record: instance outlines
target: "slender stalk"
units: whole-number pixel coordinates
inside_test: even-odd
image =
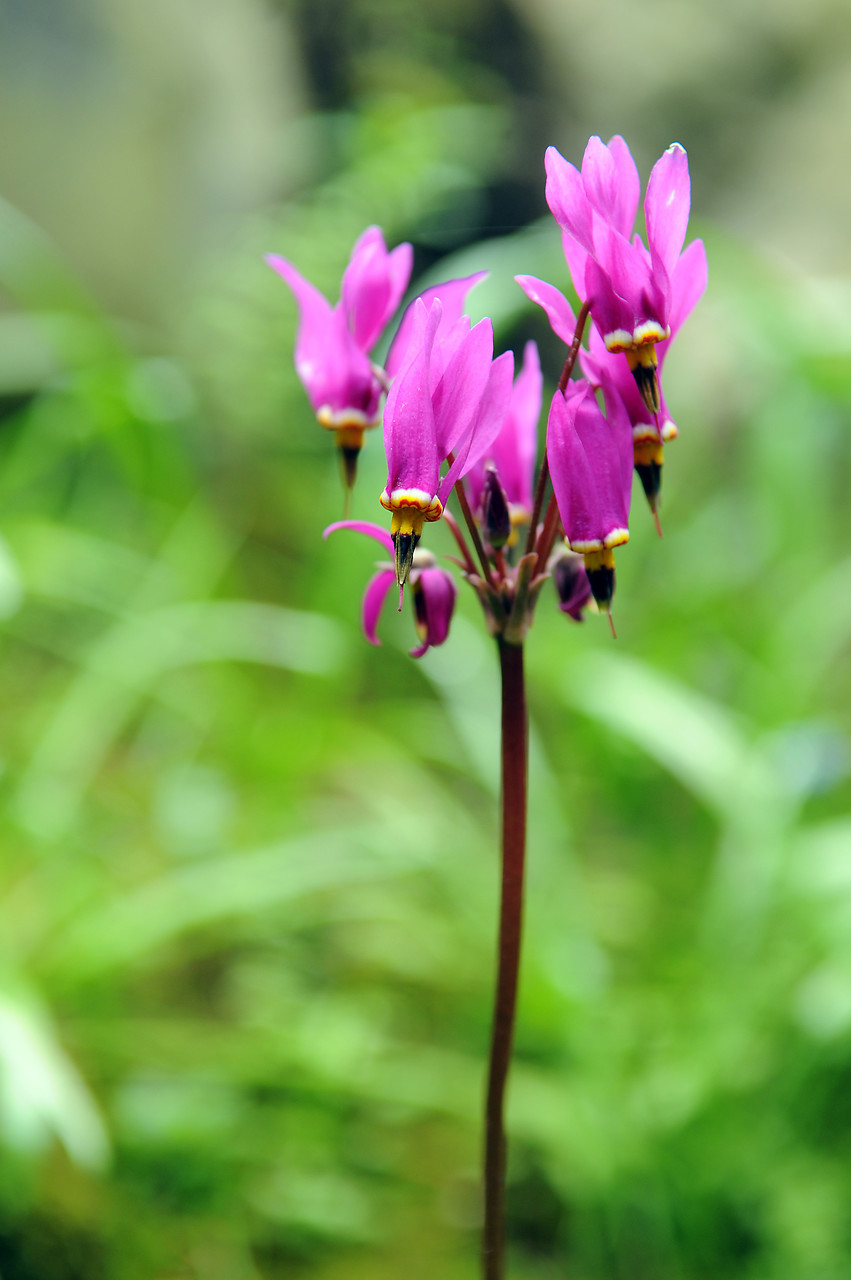
[[[444,510],[443,517],[457,544],[464,560],[466,572],[475,574],[476,567],[466,543],[461,530],[458,525],[456,520],[448,510]]]
[[[506,1145],[504,1122],[504,1100],[512,1050],[521,940],[527,804],[528,736],[522,645],[512,645],[499,638],[497,642],[500,656],[502,695],[501,809],[502,825],[502,874],[497,975],[485,1113],[483,1280],[504,1280]]]
[[[472,541],[483,570],[484,578],[492,588],[496,590],[496,584],[478,528],[471,512],[462,481],[458,480],[454,487],[454,492],[457,498]]]
[[[581,307],[577,320],[573,338],[559,379],[558,390],[564,394],[570,379],[580,348],[585,326],[590,309],[590,302],[586,301]],[[549,475],[548,459],[545,451],[541,468],[538,475],[533,503],[533,510],[527,537],[526,554],[530,553],[534,547],[544,496]]]
[[[535,567],[535,577],[543,572],[553,548],[558,531],[560,518],[555,495],[551,494],[540,538],[537,545],[538,557]]]

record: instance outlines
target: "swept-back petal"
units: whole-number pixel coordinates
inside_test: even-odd
[[[589,256],[586,267],[586,278],[587,300],[590,304],[592,317],[610,349],[623,348],[631,344],[635,323],[634,309],[616,290],[612,280],[596,260]]]
[[[631,503],[632,479],[634,460],[632,426],[627,408],[617,389],[612,385],[603,388],[607,424],[609,429],[607,444],[608,457],[612,459],[611,469],[602,464],[598,476],[598,485],[604,504],[611,512],[611,518],[626,527]]]
[[[546,201],[558,224],[581,244],[586,250],[591,251],[593,247],[592,224],[592,209],[579,171],[553,147],[548,147],[545,155],[546,181]]]
[[[366,587],[362,601],[362,626],[365,636],[372,645],[381,645],[376,629],[380,612],[389,590],[396,583],[395,572],[392,567],[380,570],[372,577]]]
[[[604,536],[600,506],[593,470],[575,428],[579,397],[572,395],[567,399],[558,389],[552,398],[547,429],[547,457],[558,508],[568,541],[577,550],[602,548]],[[594,396],[589,387],[586,394]]]
[[[672,338],[680,328],[706,290],[708,277],[708,269],[705,248],[702,240],[694,240],[680,256],[672,273],[670,324]]]
[[[266,261],[284,280],[294,294],[300,313],[300,318],[295,347],[295,367],[315,412],[327,405],[333,412],[353,408],[371,417],[378,403],[378,391],[374,374],[367,356],[359,349],[347,327],[341,311],[331,307],[323,295],[285,259],[277,255],[268,255]]]
[[[538,430],[542,401],[543,379],[537,346],[532,340],[525,344],[522,367],[511,389],[508,413],[490,452],[509,502],[530,512],[532,507],[533,474],[537,457],[538,441]]]
[[[430,367],[430,381],[433,388],[437,387],[450,360],[472,330],[469,317],[463,315],[450,326],[440,323],[432,348]]]
[[[628,540],[628,515],[631,490],[632,444],[628,421],[622,407],[609,423],[601,412],[589,384],[585,383],[569,387],[567,398],[557,391],[552,402],[548,427],[547,449],[554,490],[565,531],[572,549],[583,552],[611,547]]]
[[[493,330],[491,320],[486,317],[471,329],[454,351],[432,393],[436,438],[441,460],[447,457],[464,438],[475,418],[490,374],[493,350]]]
[[[437,491],[441,458],[438,452],[434,413],[429,382],[429,365],[431,350],[442,313],[441,302],[434,300],[426,316],[424,304],[419,299],[415,305],[418,312],[413,329],[422,335],[419,345],[414,349],[409,362],[392,384],[384,411],[384,437],[388,466],[387,495],[402,490],[414,490],[433,497]]]
[[[562,246],[573,286],[580,300],[584,300],[587,296],[585,279],[586,273],[586,265],[590,254],[567,231],[562,231]]]
[[[388,262],[389,280],[388,321],[399,307],[409,283],[413,267],[413,246],[407,242],[403,242],[390,252]]]
[[[514,358],[512,352],[505,352],[491,363],[485,387],[480,399],[468,433],[459,443],[458,450],[454,461],[441,481],[438,495],[444,505],[455,483],[489,452],[503,424],[510,399],[513,373]]]
[[[388,376],[392,379],[409,360],[415,320],[415,304],[420,300],[428,311],[433,301],[439,300],[442,307],[442,328],[447,331],[460,319],[464,311],[467,295],[473,287],[488,275],[485,270],[466,277],[448,281],[426,289],[406,309],[390,347],[385,367]]]
[[[685,238],[690,208],[690,184],[687,155],[681,144],[673,143],[655,164],[648,183],[644,204],[648,244],[654,264],[660,263],[670,279],[673,272]]]
[[[419,647],[411,651],[412,656],[421,657],[430,647],[442,644],[447,639],[458,589],[451,575],[439,566],[417,570],[417,578],[412,582],[417,626],[423,642]]]
[[[631,236],[640,195],[640,181],[636,165],[623,138],[616,134],[607,146],[595,135],[589,140],[582,163],[582,178],[586,193],[595,210],[623,236],[627,238]]]
[[[392,539],[386,529],[372,522],[352,520],[345,520],[332,523],[323,532],[323,539],[327,538],[331,533],[341,529],[349,529],[372,538],[381,544],[391,557],[394,551]]]
[[[555,334],[568,346],[572,343],[575,331],[576,321],[572,308],[562,293],[554,286],[533,276],[517,274],[514,278],[529,299],[543,309]]]
[[[587,457],[592,467],[599,501],[606,545],[611,545],[614,533],[627,530],[632,484],[633,454],[632,436],[628,416],[620,398],[612,387],[604,387],[606,417],[602,414],[593,393],[582,398],[577,407],[575,428]]]
[[[348,326],[359,348],[368,353],[375,344],[398,305],[408,281],[413,260],[411,245],[401,245],[389,255],[381,229],[375,226],[367,229],[356,242],[342,281],[341,302]]]

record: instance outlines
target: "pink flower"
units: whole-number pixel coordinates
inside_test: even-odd
[[[547,202],[562,230],[565,253],[577,293],[591,302],[591,313],[609,352],[623,352],[649,412],[660,413],[655,344],[670,337],[674,277],[686,232],[690,206],[690,185],[686,152],[677,142],[653,166],[644,201],[647,245],[632,231],[640,195],[640,183],[636,167],[625,141],[616,135],[607,146],[596,136],[589,140],[580,172],[552,147],[546,152]]]
[[[356,242],[342,280],[341,298],[335,307],[284,258],[270,254],[266,260],[290,287],[300,310],[300,319],[295,350],[295,366],[320,425],[336,432],[345,465],[348,487],[353,483],[357,456],[362,445],[364,430],[380,423],[380,402],[387,385],[384,374],[367,358],[401,301],[411,273],[414,251],[405,243],[388,253],[380,227],[368,228]]]
[[[579,358],[583,372],[594,387],[613,387],[625,404],[632,430],[635,468],[642,482],[651,510],[656,511],[660,490],[664,443],[676,438],[679,430],[668,409],[660,384],[658,413],[650,413],[626,364],[608,350],[598,330],[592,327],[589,338],[589,350],[580,352]],[[702,241],[694,241],[679,258],[673,271],[671,284],[670,337],[657,344],[659,377],[671,343],[706,289],[707,267],[705,251]]]
[[[468,489],[471,506],[474,510],[481,507],[484,494],[486,467],[493,467],[507,502],[512,524],[528,523],[532,513],[534,472],[538,446],[538,424],[541,410],[543,382],[537,346],[532,340],[525,345],[522,367],[513,384],[504,420],[500,429],[487,452],[468,472]]]
[[[392,514],[391,533],[394,542],[397,582],[403,585],[411,568],[413,553],[421,537],[423,522],[439,520],[446,500],[456,481],[489,449],[503,421],[510,393],[514,357],[509,352],[493,361],[493,334],[490,320],[484,320],[472,327],[465,316],[447,328],[441,324],[443,313],[441,299],[434,299],[428,309],[422,300],[416,300],[406,349],[407,362],[396,375],[387,398],[384,416],[384,435],[389,478],[379,501]],[[441,477],[441,465],[452,456],[447,472]]]
[[[411,651],[412,656],[421,658],[430,647],[442,644],[447,638],[458,588],[451,575],[437,565],[433,556],[423,549],[416,549],[409,579],[414,608],[415,625],[420,642],[419,646]],[[374,646],[381,643],[376,631],[378,619],[387,594],[396,581],[396,572],[392,562],[384,566],[380,566],[368,584],[362,601],[362,625],[365,636]],[[323,538],[339,529],[351,529],[377,540],[392,558],[394,554],[394,541],[386,530],[371,522],[343,521],[332,524],[324,530]]]
[[[631,432],[628,416],[620,398],[611,389],[606,395],[607,417],[602,414],[591,386],[582,380],[569,384],[564,394],[557,390],[552,401],[547,430],[547,452],[554,491],[566,537],[572,550],[584,556],[587,576],[599,608],[608,613],[614,588],[614,548],[629,539],[628,520],[631,492],[633,458]]]

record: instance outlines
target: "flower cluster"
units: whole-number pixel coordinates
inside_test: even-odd
[[[349,528],[378,540],[390,556],[368,584],[363,605],[363,631],[374,644],[379,611],[393,583],[412,594],[420,655],[447,638],[456,592],[452,577],[420,544],[425,525],[445,519],[461,553],[456,563],[481,600],[490,632],[507,643],[519,643],[527,632],[541,587],[552,576],[561,610],[579,621],[592,598],[600,611],[609,613],[614,589],[614,549],[627,541],[633,468],[637,471],[657,523],[664,444],[678,434],[661,389],[661,373],[670,344],[705,289],[707,270],[702,242],[683,247],[691,203],[686,152],[676,143],[654,165],[643,202],[647,245],[633,230],[640,197],[639,174],[625,141],[616,136],[607,144],[592,137],[579,170],[551,147],[546,154],[546,200],[561,230],[566,261],[581,307],[578,318],[559,288],[529,275],[514,277],[569,350],[549,411],[544,462],[535,479],[543,385],[537,348],[528,342],[516,380],[512,352],[495,356],[493,327],[487,318],[474,325],[465,313],[467,295],[483,273],[428,288],[407,307],[381,370],[368,357],[403,299],[413,263],[409,244],[388,252],[381,230],[370,227],[357,242],[343,277],[340,302],[334,307],[283,258],[267,259],[292,289],[300,310],[295,365],[320,424],[335,431],[349,490],[365,429],[383,423],[388,478],[379,500],[390,516],[390,533],[370,522],[343,520],[325,531]],[[463,520],[459,523],[446,508],[454,489]],[[590,316],[587,347],[580,346]]]

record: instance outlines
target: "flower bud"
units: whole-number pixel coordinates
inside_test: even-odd
[[[583,621],[583,611],[591,599],[592,592],[583,557],[565,550],[551,563],[551,572],[559,604],[559,609],[578,622]]]
[[[509,540],[512,530],[511,517],[508,499],[501,485],[495,468],[490,466],[485,468],[481,505],[482,512],[481,527],[486,540],[494,550],[502,549]]]

